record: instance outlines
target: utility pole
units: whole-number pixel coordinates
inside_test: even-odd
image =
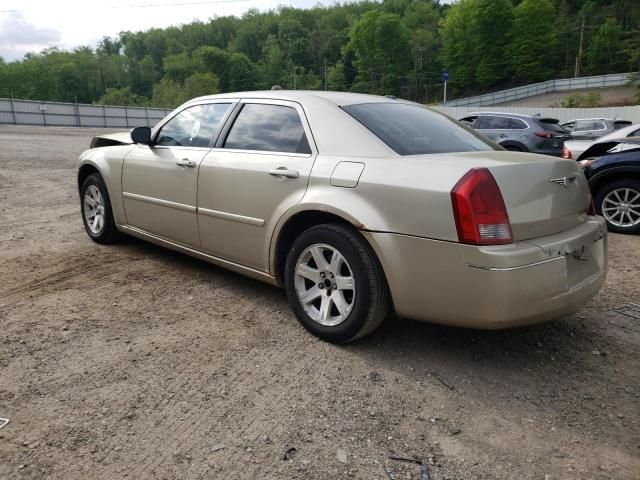
[[[582,17],[582,21],[580,31],[580,38],[578,55],[576,61],[574,76],[577,79],[580,75],[580,71],[583,58],[584,33],[585,27],[586,17],[583,13]]]
[[[326,92],[327,88],[327,61],[325,56],[324,61],[324,82],[324,89]]]

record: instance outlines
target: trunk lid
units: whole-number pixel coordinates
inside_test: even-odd
[[[514,241],[521,241],[554,234],[570,229],[584,222],[589,206],[589,188],[586,179],[575,161],[542,155],[496,151],[467,153],[458,155],[477,160],[477,167],[486,167],[493,175],[502,193],[511,224]]]

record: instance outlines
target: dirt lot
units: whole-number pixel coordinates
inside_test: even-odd
[[[75,181],[75,158],[88,144],[93,130],[43,129],[3,126],[0,131],[0,416],[12,420],[0,433],[0,479],[232,479],[419,478],[419,466],[389,459],[390,455],[419,458],[427,462],[432,479],[640,479],[640,321],[613,310],[627,302],[640,303],[640,237],[610,236],[610,271],[606,287],[580,314],[540,326],[500,332],[468,331],[402,320],[391,322],[366,339],[347,346],[328,345],[310,336],[297,324],[282,291],[182,255],[131,239],[108,248],[91,243],[81,226]],[[393,470],[395,477],[386,475],[385,466]]]

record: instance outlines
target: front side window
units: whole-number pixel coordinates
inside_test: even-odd
[[[370,103],[345,106],[341,108],[349,114],[384,142],[399,155],[413,155],[424,154],[495,150],[494,146],[477,133],[472,130],[463,127],[457,122],[444,115],[422,106],[402,103]]]
[[[604,130],[607,128],[605,124],[601,122],[594,122],[594,130]]]
[[[593,121],[577,121],[573,130],[573,132],[588,131],[593,130],[595,129],[595,125]]]
[[[228,135],[224,145],[224,149],[232,149],[311,154],[311,150],[299,115],[295,108],[281,105],[257,104],[248,103],[243,106]]]
[[[161,128],[156,139],[156,145],[167,146],[209,147],[220,125],[222,119],[231,104],[227,103],[213,103],[193,106],[181,111]]]

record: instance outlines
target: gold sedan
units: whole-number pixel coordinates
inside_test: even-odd
[[[567,315],[580,309],[600,288],[606,276],[606,228],[603,220],[594,214],[586,180],[573,161],[503,150],[452,119],[419,105],[391,98],[336,92],[272,91],[216,95],[197,98],[178,108],[151,130],[141,126],[127,133],[96,137],[79,161],[78,181],[84,225],[89,236],[98,243],[112,243],[123,233],[156,243],[284,288],[297,319],[312,333],[333,343],[354,340],[374,330],[394,309],[400,316],[449,325],[493,329],[535,323]]]

